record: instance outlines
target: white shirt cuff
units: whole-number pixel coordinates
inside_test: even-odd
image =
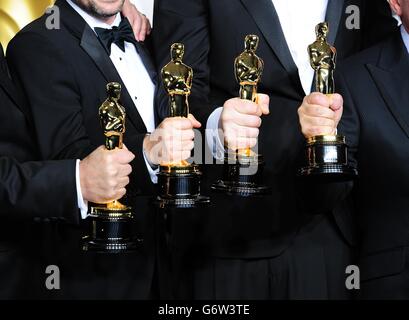
[[[222,135],[222,131],[219,127],[220,117],[224,107],[220,107],[215,109],[209,117],[207,121],[206,128],[206,138],[208,146],[212,153],[214,158],[221,161],[224,157],[225,150],[223,140],[225,140],[221,138]]]
[[[157,184],[158,180],[157,175],[159,172],[159,166],[157,169],[153,169],[150,163],[147,158],[145,153],[143,149],[143,155],[145,162],[147,168],[150,175],[150,176],[152,183]]]
[[[76,177],[76,181],[77,199],[78,207],[80,211],[82,220],[83,219],[86,219],[88,215],[88,201],[84,200],[83,197],[81,189],[80,178],[80,172],[79,168],[80,160],[77,160],[76,165],[76,174],[75,172]]]

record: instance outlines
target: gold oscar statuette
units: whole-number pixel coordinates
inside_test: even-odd
[[[230,150],[227,145],[225,152],[223,179],[218,181],[212,185],[212,191],[219,192],[246,197],[251,196],[260,196],[269,194],[271,190],[269,187],[262,184],[262,177],[264,165],[263,156],[255,153],[252,149]],[[261,79],[264,67],[264,62],[256,53],[259,43],[259,37],[255,35],[246,35],[244,43],[245,50],[235,59],[234,66],[236,80],[240,87],[238,96],[242,99],[258,103],[257,89]]]
[[[85,237],[83,243],[83,251],[93,251],[117,253],[135,250],[139,240],[132,235],[132,225],[133,217],[132,208],[125,205],[116,200],[106,204],[95,204],[91,205],[89,218],[91,223],[91,230],[90,235]],[[121,91],[121,84],[112,82],[107,84],[107,93],[108,97],[103,103],[99,109],[99,117],[101,126],[105,136],[105,146],[107,150],[113,150],[117,148],[123,148],[123,136],[125,132],[126,115],[124,107],[119,102]]]
[[[158,175],[159,196],[157,201],[160,207],[189,208],[195,207],[201,205],[206,205],[210,202],[209,198],[200,194],[200,181],[202,175],[197,164],[191,164],[185,160],[177,163],[161,163]],[[180,43],[176,43],[171,46],[171,60],[167,65],[162,68],[161,75],[164,87],[169,97],[169,111],[170,117],[188,117],[189,113],[189,96],[191,92],[193,77],[193,72],[192,68],[183,63],[184,52],[184,45]]]
[[[348,165],[347,147],[345,137],[341,135],[336,134],[334,135],[321,135],[312,137],[307,140],[306,151],[308,164],[300,170],[299,175],[304,176],[313,177],[319,179],[344,180],[351,180],[357,176],[357,170]],[[327,38],[329,31],[329,26],[327,22],[323,22],[316,25],[316,41],[309,46],[308,49],[311,67],[315,70],[315,85],[317,91],[326,95],[331,95],[335,93],[335,89],[334,72],[336,68],[336,61],[337,53],[336,49],[327,42]]]

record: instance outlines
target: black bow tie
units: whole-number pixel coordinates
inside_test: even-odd
[[[129,22],[126,18],[123,18],[119,26],[111,29],[99,28],[95,28],[95,30],[98,35],[100,41],[109,55],[111,54],[111,46],[113,42],[125,53],[125,41],[137,45],[137,41],[135,37],[131,26]]]

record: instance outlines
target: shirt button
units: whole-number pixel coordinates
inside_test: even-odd
[[[122,57],[119,57],[119,60],[122,61]]]

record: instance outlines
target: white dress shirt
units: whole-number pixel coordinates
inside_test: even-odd
[[[141,117],[149,133],[155,130],[154,101],[155,87],[133,43],[125,42],[125,53],[114,43],[111,46],[111,53],[110,58],[127,89],[134,103],[134,105]],[[94,31],[95,27],[110,29],[115,26],[119,26],[121,19],[120,13],[117,14],[113,23],[109,25],[92,16],[70,0],[66,0],[71,6],[86,22]],[[87,204],[82,198],[79,180],[77,178],[77,192],[79,196],[79,204],[85,204],[79,206],[81,210],[81,215],[84,219],[87,215],[84,211]],[[151,177],[152,183],[157,183],[157,175],[158,170],[153,170],[145,156],[145,162]]]
[[[326,13],[329,0],[272,0],[274,6],[280,21],[281,27],[283,32],[292,57],[297,67],[302,86],[306,95],[310,95],[314,77],[314,71],[310,64],[308,53],[308,46],[316,40],[315,28],[318,23],[325,21]],[[222,159],[224,152],[224,147],[222,142],[218,133],[220,116],[222,112],[222,108],[217,108],[209,117],[207,123],[206,137],[210,148],[213,152],[215,159]]]
[[[310,94],[314,76],[314,71],[311,67],[307,50],[308,46],[316,40],[315,29],[317,23],[324,22],[327,10],[328,0],[272,0],[280,21],[281,26],[292,57],[298,69],[299,76],[306,95]]]
[[[408,51],[409,54],[409,34],[408,32],[402,24],[401,27],[401,33],[403,41]]]

